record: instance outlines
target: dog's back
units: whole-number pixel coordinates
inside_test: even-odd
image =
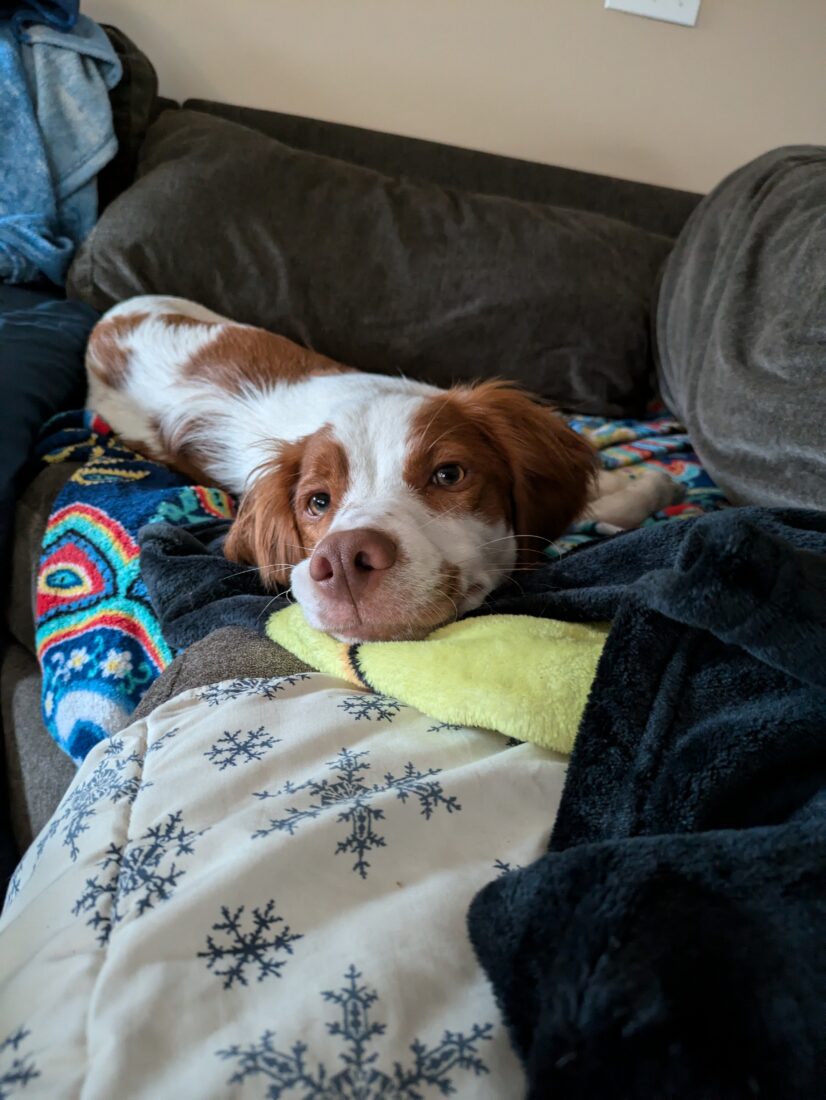
[[[267,442],[289,440],[318,427],[317,416],[307,416],[309,401],[299,400],[305,415],[280,390],[317,377],[349,373],[349,368],[265,330],[236,323],[188,300],[160,295],[132,298],[110,309],[93,329],[87,350],[88,405],[135,449],[198,480],[215,483],[232,492],[242,493],[256,464],[268,456],[259,452],[262,434]],[[272,399],[265,408],[262,400],[268,394]]]

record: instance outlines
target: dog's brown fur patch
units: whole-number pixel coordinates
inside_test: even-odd
[[[105,318],[94,327],[90,336],[86,353],[86,366],[99,380],[117,391],[125,386],[129,368],[129,354],[124,345],[125,338],[149,317],[147,313],[137,312],[133,314],[122,314]]]
[[[266,389],[278,382],[295,382],[312,375],[349,372],[351,369],[327,357],[306,349],[286,338],[256,327],[227,324],[182,367],[182,377],[204,379],[229,393],[238,394],[249,388]]]

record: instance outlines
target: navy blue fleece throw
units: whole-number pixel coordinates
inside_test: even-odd
[[[55,300],[23,288],[0,286],[0,392],[2,396],[3,429],[0,433],[0,564],[5,568],[16,495],[38,433],[45,421],[64,407],[82,403],[85,395],[84,352],[89,333],[99,315],[82,303]]]
[[[579,732],[548,853],[537,862],[490,883],[472,902],[468,925],[475,949],[492,982],[529,1081],[528,1096],[572,1100],[609,1097],[706,1100],[822,1098],[826,1071],[826,514],[749,508],[623,535],[519,579],[525,594],[499,599],[497,610],[578,620],[611,618],[613,623]]]

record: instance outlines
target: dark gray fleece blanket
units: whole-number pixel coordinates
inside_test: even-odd
[[[165,639],[174,650],[181,651],[218,629],[232,626],[249,628],[263,635],[268,615],[288,605],[287,597],[265,592],[258,571],[228,561],[222,554],[223,541],[231,525],[229,521],[216,520],[180,526],[165,523],[149,524],[139,532],[141,572]]]
[[[470,937],[496,991],[516,1049],[529,1077],[529,1096],[569,1100],[603,1100],[607,1097],[706,1100],[820,1098],[826,1078],[826,514],[745,509],[638,532],[583,552],[535,576],[526,595],[500,603],[499,610],[587,619],[609,616],[613,625],[580,727],[548,853],[534,864],[490,883],[473,902],[469,916]]]

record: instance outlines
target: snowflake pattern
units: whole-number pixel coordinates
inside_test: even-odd
[[[385,847],[385,839],[374,826],[385,817],[384,810],[370,804],[377,795],[392,791],[403,804],[411,795],[418,800],[421,815],[428,821],[440,805],[449,814],[462,809],[455,796],[447,796],[441,784],[433,778],[441,773],[441,769],[418,770],[412,762],[408,762],[399,778],[388,772],[384,777],[384,783],[367,784],[364,775],[372,766],[362,759],[370,754],[366,751],[354,752],[342,747],[335,760],[327,761],[327,766],[335,775],[334,780],[312,779],[297,785],[288,780],[277,792],[255,792],[255,797],[262,800],[307,792],[313,800],[307,807],[288,806],[283,817],[271,818],[269,824],[253,833],[253,839],[262,838],[280,830],[292,836],[303,821],[316,818],[324,811],[337,812],[337,821],[350,827],[347,835],[336,847],[335,854],[352,853],[356,857],[352,870],[365,880],[370,864],[365,855],[371,850]]]
[[[351,715],[356,722],[365,719],[369,721],[385,721],[392,722],[393,718],[407,705],[396,700],[378,693],[370,692],[365,692],[345,697],[338,705],[338,708]]]
[[[461,725],[441,721],[428,728],[426,732],[431,733],[435,733],[447,731],[457,731],[467,728]]]
[[[248,696],[259,696],[269,700],[273,699],[288,686],[294,686],[298,683],[311,678],[311,673],[296,673],[274,678],[266,678],[246,677],[233,680],[226,683],[209,685],[195,696],[201,701],[206,702],[208,706],[217,706],[226,701]]]
[[[23,871],[26,863],[22,860],[17,866],[9,882],[6,894],[5,905],[9,905],[18,895],[22,886]]]
[[[30,1053],[22,1055],[18,1053],[20,1046],[32,1033],[23,1027],[5,1038],[0,1044],[0,1100],[6,1100],[11,1097],[20,1089],[24,1088],[33,1080],[41,1075]]]
[[[292,932],[286,924],[276,932],[275,927],[283,924],[283,918],[275,914],[275,900],[271,898],[263,910],[257,907],[252,910],[252,927],[244,931],[242,918],[245,906],[241,905],[233,912],[226,906],[221,907],[223,921],[213,924],[212,931],[221,934],[220,940],[211,934],[207,936],[206,950],[198,952],[198,958],[207,958],[207,968],[224,979],[223,988],[230,989],[236,981],[247,986],[246,968],[258,965],[258,982],[273,975],[278,977],[287,960],[275,957],[281,952],[293,953],[292,944],[303,936]]]
[[[146,751],[146,756],[160,751],[166,743],[180,732],[178,726],[167,731],[150,745]],[[150,783],[143,783],[143,789],[151,785]]]
[[[240,763],[247,763],[262,759],[268,749],[279,743],[281,739],[266,731],[263,726],[255,730],[249,730],[243,734],[240,729],[233,732],[227,730],[203,755],[222,771],[229,767],[235,767]]]
[[[125,744],[121,738],[112,738],[102,758],[90,776],[70,790],[37,845],[37,857],[41,857],[49,840],[59,833],[63,834],[62,844],[68,848],[72,862],[76,861],[79,855],[78,838],[89,829],[89,821],[97,812],[98,804],[107,801],[116,804],[124,800],[132,804],[143,786],[141,778],[143,756],[133,750],[128,756],[121,756]]]
[[[338,990],[321,993],[325,1002],[336,1006],[338,1018],[326,1025],[328,1034],[342,1039],[342,1050],[338,1057],[344,1068],[332,1073],[322,1064],[308,1065],[306,1044],[297,1041],[287,1052],[275,1047],[275,1032],[265,1031],[257,1043],[245,1048],[235,1045],[215,1052],[222,1060],[236,1062],[236,1070],[227,1083],[235,1086],[254,1076],[268,1082],[267,1099],[275,1100],[291,1094],[304,1100],[421,1100],[425,1089],[436,1089],[443,1097],[455,1092],[454,1077],[459,1070],[478,1077],[489,1072],[479,1053],[479,1043],[492,1039],[492,1024],[474,1025],[469,1035],[445,1030],[439,1043],[430,1048],[416,1038],[410,1045],[413,1060],[407,1067],[396,1061],[390,1073],[380,1068],[378,1052],[369,1050],[385,1032],[386,1025],[372,1019],[373,1007],[379,999],[378,992],[360,984],[361,972],[351,965],[344,976],[345,985]]]
[[[157,903],[171,898],[185,870],[173,860],[194,854],[194,841],[207,830],[196,831],[184,829],[181,810],[168,814],[165,822],[148,828],[142,836],[122,846],[111,843],[103,859],[97,863],[104,875],[87,878],[84,891],[74,904],[73,915],[91,914],[86,923],[96,931],[99,944],[103,947],[108,941],[114,927],[133,910],[139,918]]]
[[[501,878],[502,877],[509,872],[522,869],[521,864],[513,864],[496,858],[493,867],[498,873],[497,877]]]

